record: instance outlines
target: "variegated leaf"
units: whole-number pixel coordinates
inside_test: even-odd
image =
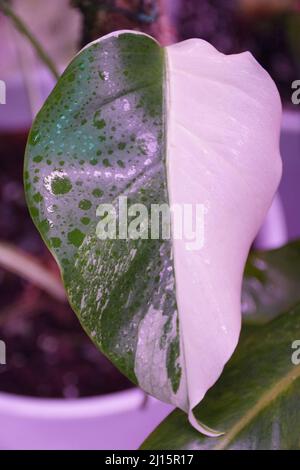
[[[186,411],[193,425],[207,434],[216,433],[194,419],[193,409],[218,378],[238,341],[241,317],[240,299],[243,268],[251,244],[262,222],[278,184],[281,170],[278,143],[281,109],[277,91],[271,79],[248,53],[227,57],[202,40],[191,40],[164,49],[148,35],[122,31],[102,38],[83,49],[69,65],[35,120],[28,141],[25,166],[25,183],[28,203],[33,219],[60,266],[70,302],[90,337],[123,373],[149,393]],[[126,197],[128,204],[142,204],[148,215],[154,204],[200,207],[199,225],[193,241],[185,231],[180,238],[177,233],[174,212],[171,221],[171,237],[146,238],[141,235],[151,233],[151,219],[139,218],[140,238],[132,239],[117,230],[115,239],[99,240],[99,232],[107,213],[100,204],[112,204],[120,220],[119,207]]]

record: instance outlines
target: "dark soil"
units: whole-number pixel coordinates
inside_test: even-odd
[[[7,350],[6,365],[0,365],[0,391],[31,396],[57,398],[61,397],[70,398],[105,394],[129,388],[131,384],[96,348],[84,332],[69,305],[55,300],[28,282],[0,268],[0,339],[5,341]],[[15,135],[0,135],[0,239],[12,243],[31,254],[39,257],[39,260],[51,269],[57,272],[57,268],[55,263],[41,239],[30,218],[25,204],[22,181],[23,159],[26,137],[26,132]]]

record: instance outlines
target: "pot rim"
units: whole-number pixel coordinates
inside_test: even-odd
[[[119,414],[142,408],[145,403],[145,393],[140,389],[136,387],[131,389],[98,396],[77,398],[73,399],[55,398],[43,398],[12,394],[4,392],[0,392],[0,414],[7,414],[17,416],[58,420],[68,419],[93,418],[100,416]]]

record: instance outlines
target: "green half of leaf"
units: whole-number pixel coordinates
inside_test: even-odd
[[[101,240],[98,236],[101,224],[108,223],[105,211],[100,213],[98,207],[113,202],[117,216],[117,231],[119,216],[119,197],[127,198],[127,202],[142,203],[150,212],[150,204],[168,203],[165,168],[164,95],[163,90],[165,69],[163,51],[154,39],[142,34],[120,33],[102,39],[82,50],[69,65],[38,115],[30,132],[25,159],[25,185],[28,205],[34,221],[59,264],[70,302],[87,332],[96,344],[122,372],[149,392],[167,401],[178,392],[181,381],[180,352],[174,274],[170,240],[155,239],[151,240],[136,239]]]

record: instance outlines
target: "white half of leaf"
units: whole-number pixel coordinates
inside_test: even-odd
[[[199,39],[192,39],[166,48],[167,64],[167,167],[170,204],[204,204],[204,244],[202,249],[192,251],[188,249],[189,240],[185,237],[173,241],[176,289],[185,374],[187,382],[188,406],[187,410],[191,424],[203,433],[210,435],[215,434],[196,421],[192,410],[202,399],[209,388],[216,382],[237,344],[241,325],[241,285],[244,267],[250,246],[262,223],[279,183],[281,175],[281,160],[279,150],[279,139],[281,116],[281,104],[277,89],[270,77],[248,52],[236,55],[223,55],[207,42]]]

